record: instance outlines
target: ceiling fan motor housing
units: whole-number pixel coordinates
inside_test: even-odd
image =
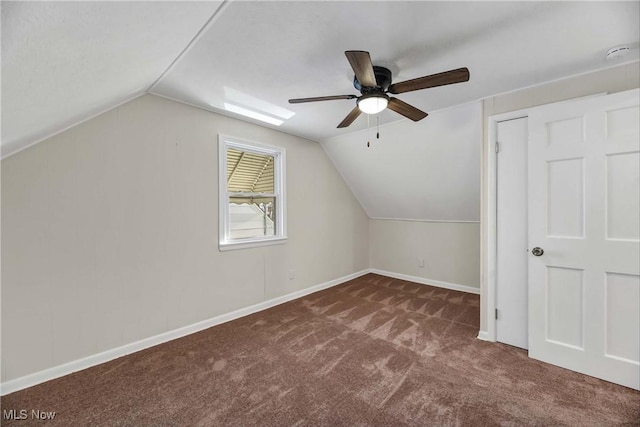
[[[356,76],[354,76],[354,87],[363,94],[371,92],[386,92],[391,83],[392,79],[392,74],[390,70],[384,67],[378,66],[373,66],[377,87],[373,88],[365,87],[364,88],[358,80]]]

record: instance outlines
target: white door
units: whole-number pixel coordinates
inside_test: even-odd
[[[526,349],[528,345],[528,334],[527,329],[528,321],[527,286],[528,281],[527,266],[528,259],[527,252],[527,145],[528,138],[527,117],[497,123],[497,132],[498,152],[496,156],[496,180],[497,184],[496,193],[496,219],[497,223],[496,244],[496,337],[497,341]]]
[[[589,99],[541,107],[529,113],[529,245],[538,248],[529,255],[529,356],[547,362],[636,389],[640,389],[640,156],[639,107],[640,91],[636,90]]]

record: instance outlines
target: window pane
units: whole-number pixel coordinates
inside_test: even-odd
[[[264,155],[247,152],[232,148],[227,148],[227,188],[229,192],[273,193],[274,193],[274,157],[269,155]]]
[[[275,205],[276,200],[274,197],[266,198],[244,197],[231,197],[229,200],[229,215],[230,239],[252,238],[268,236],[274,236],[276,231],[275,228]]]
[[[286,163],[286,153],[285,148],[240,140],[219,135],[219,184],[221,188],[219,193],[220,221],[219,247],[222,251],[282,243],[286,243],[286,201],[284,195],[285,183],[284,178]]]

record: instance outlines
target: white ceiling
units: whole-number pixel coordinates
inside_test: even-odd
[[[2,1],[2,150],[4,156],[38,140],[145,92],[181,52],[219,6],[220,2],[13,2]]]
[[[482,144],[482,107],[480,101],[435,112],[426,120],[416,123],[406,120],[380,127],[380,139],[376,138],[375,129],[356,132],[331,138],[321,143],[370,218],[474,222],[480,220],[480,152]],[[365,146],[370,141],[370,147]]]
[[[355,100],[289,105],[288,98],[358,93],[352,86],[352,72],[344,55],[344,50],[370,50],[374,64],[386,66],[393,70],[395,82],[465,66],[471,71],[470,82],[399,95],[399,98],[429,112],[511,90],[614,65],[605,61],[605,52],[614,45],[629,44],[634,48],[625,61],[638,60],[640,2],[348,2],[278,2],[236,1],[224,4],[217,14],[218,2],[2,2],[2,148],[5,155],[147,90],[151,92],[223,113],[226,102],[275,116],[296,113],[278,128],[284,131],[317,140],[344,134],[367,127],[364,114],[346,130],[335,127],[353,107]],[[403,118],[387,110],[379,116],[382,124]]]

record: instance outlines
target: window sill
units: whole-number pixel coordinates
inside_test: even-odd
[[[226,242],[219,242],[219,250],[224,252],[225,251],[253,248],[256,247],[268,246],[286,243],[288,237],[279,237],[268,239],[259,239],[238,241]]]

